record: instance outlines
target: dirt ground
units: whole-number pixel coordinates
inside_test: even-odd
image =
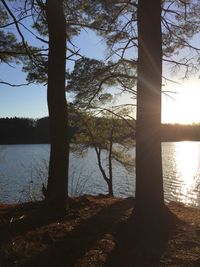
[[[84,196],[76,198],[70,199],[70,211],[63,220],[47,220],[42,208],[42,203],[29,203],[18,205],[0,205],[0,267],[15,266],[27,266],[78,267],[146,267],[154,267],[158,266],[165,267],[200,267],[200,209],[189,208],[177,203],[170,203],[168,206],[171,212],[177,216],[176,223],[169,229],[168,233],[160,233],[158,234],[156,230],[152,231],[150,236],[138,234],[134,229],[132,222],[131,216],[134,204],[134,200],[131,198],[124,199],[112,198],[104,196]]]

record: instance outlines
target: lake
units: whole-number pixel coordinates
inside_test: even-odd
[[[41,199],[42,195],[41,189],[43,182],[45,185],[48,170],[49,150],[49,145],[0,145],[0,202],[6,203],[21,202],[32,200]],[[180,142],[166,142],[162,143],[163,172],[164,183],[165,201],[177,201],[185,203],[187,205],[200,207],[200,142],[186,141]],[[83,194],[103,194],[107,193],[107,188],[98,168],[96,157],[94,149],[90,148],[83,157],[75,153],[70,153],[69,184],[69,195],[76,196]],[[113,165],[114,187],[114,192],[115,196],[122,197],[134,196],[135,188],[135,172],[130,173],[119,163],[115,161]],[[104,166],[106,169],[106,152],[103,153]],[[135,148],[132,151],[133,158],[135,155]]]

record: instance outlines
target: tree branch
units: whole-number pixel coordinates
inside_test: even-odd
[[[12,84],[8,82],[2,81],[0,81],[0,84],[9,85],[7,86],[14,87],[21,87],[26,86],[32,83],[28,82],[30,83],[18,84]]]

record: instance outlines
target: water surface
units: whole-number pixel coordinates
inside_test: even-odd
[[[18,201],[18,202],[37,199],[42,197],[41,189],[42,183],[46,183],[49,155],[49,145],[5,145],[0,147],[0,202],[10,203]],[[166,201],[179,201],[191,206],[200,206],[200,142],[187,141],[189,142],[163,142],[162,147],[163,171],[165,197]],[[70,195],[91,194],[98,194],[107,192],[106,184],[102,177],[97,164],[96,155],[94,149],[90,148],[84,157],[73,153],[70,154],[69,184],[69,191]],[[130,173],[120,164],[114,160],[113,168],[114,180],[114,192],[115,196],[125,197],[134,196],[135,188],[135,170]],[[107,162],[107,153],[103,152],[103,162],[105,169]],[[135,148],[132,149],[133,156],[135,156]]]

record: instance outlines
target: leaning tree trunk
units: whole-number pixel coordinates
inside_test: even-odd
[[[160,219],[164,206],[163,182],[162,175],[161,142],[161,94],[162,72],[162,44],[161,21],[161,0],[155,0],[151,1],[143,0],[139,0],[138,7],[138,71],[137,94],[137,114],[136,137],[136,192],[135,213],[137,218],[139,218],[140,223],[144,223],[148,221]]]
[[[68,170],[69,148],[67,137],[67,106],[65,92],[65,79],[66,45],[66,25],[63,6],[63,0],[47,0],[46,5],[47,19],[49,35],[49,45],[48,68],[48,85],[47,94],[50,125],[50,137],[51,147],[50,156],[49,173],[46,200],[52,215],[61,216],[66,212],[66,198],[68,194],[67,188],[68,184]]]

